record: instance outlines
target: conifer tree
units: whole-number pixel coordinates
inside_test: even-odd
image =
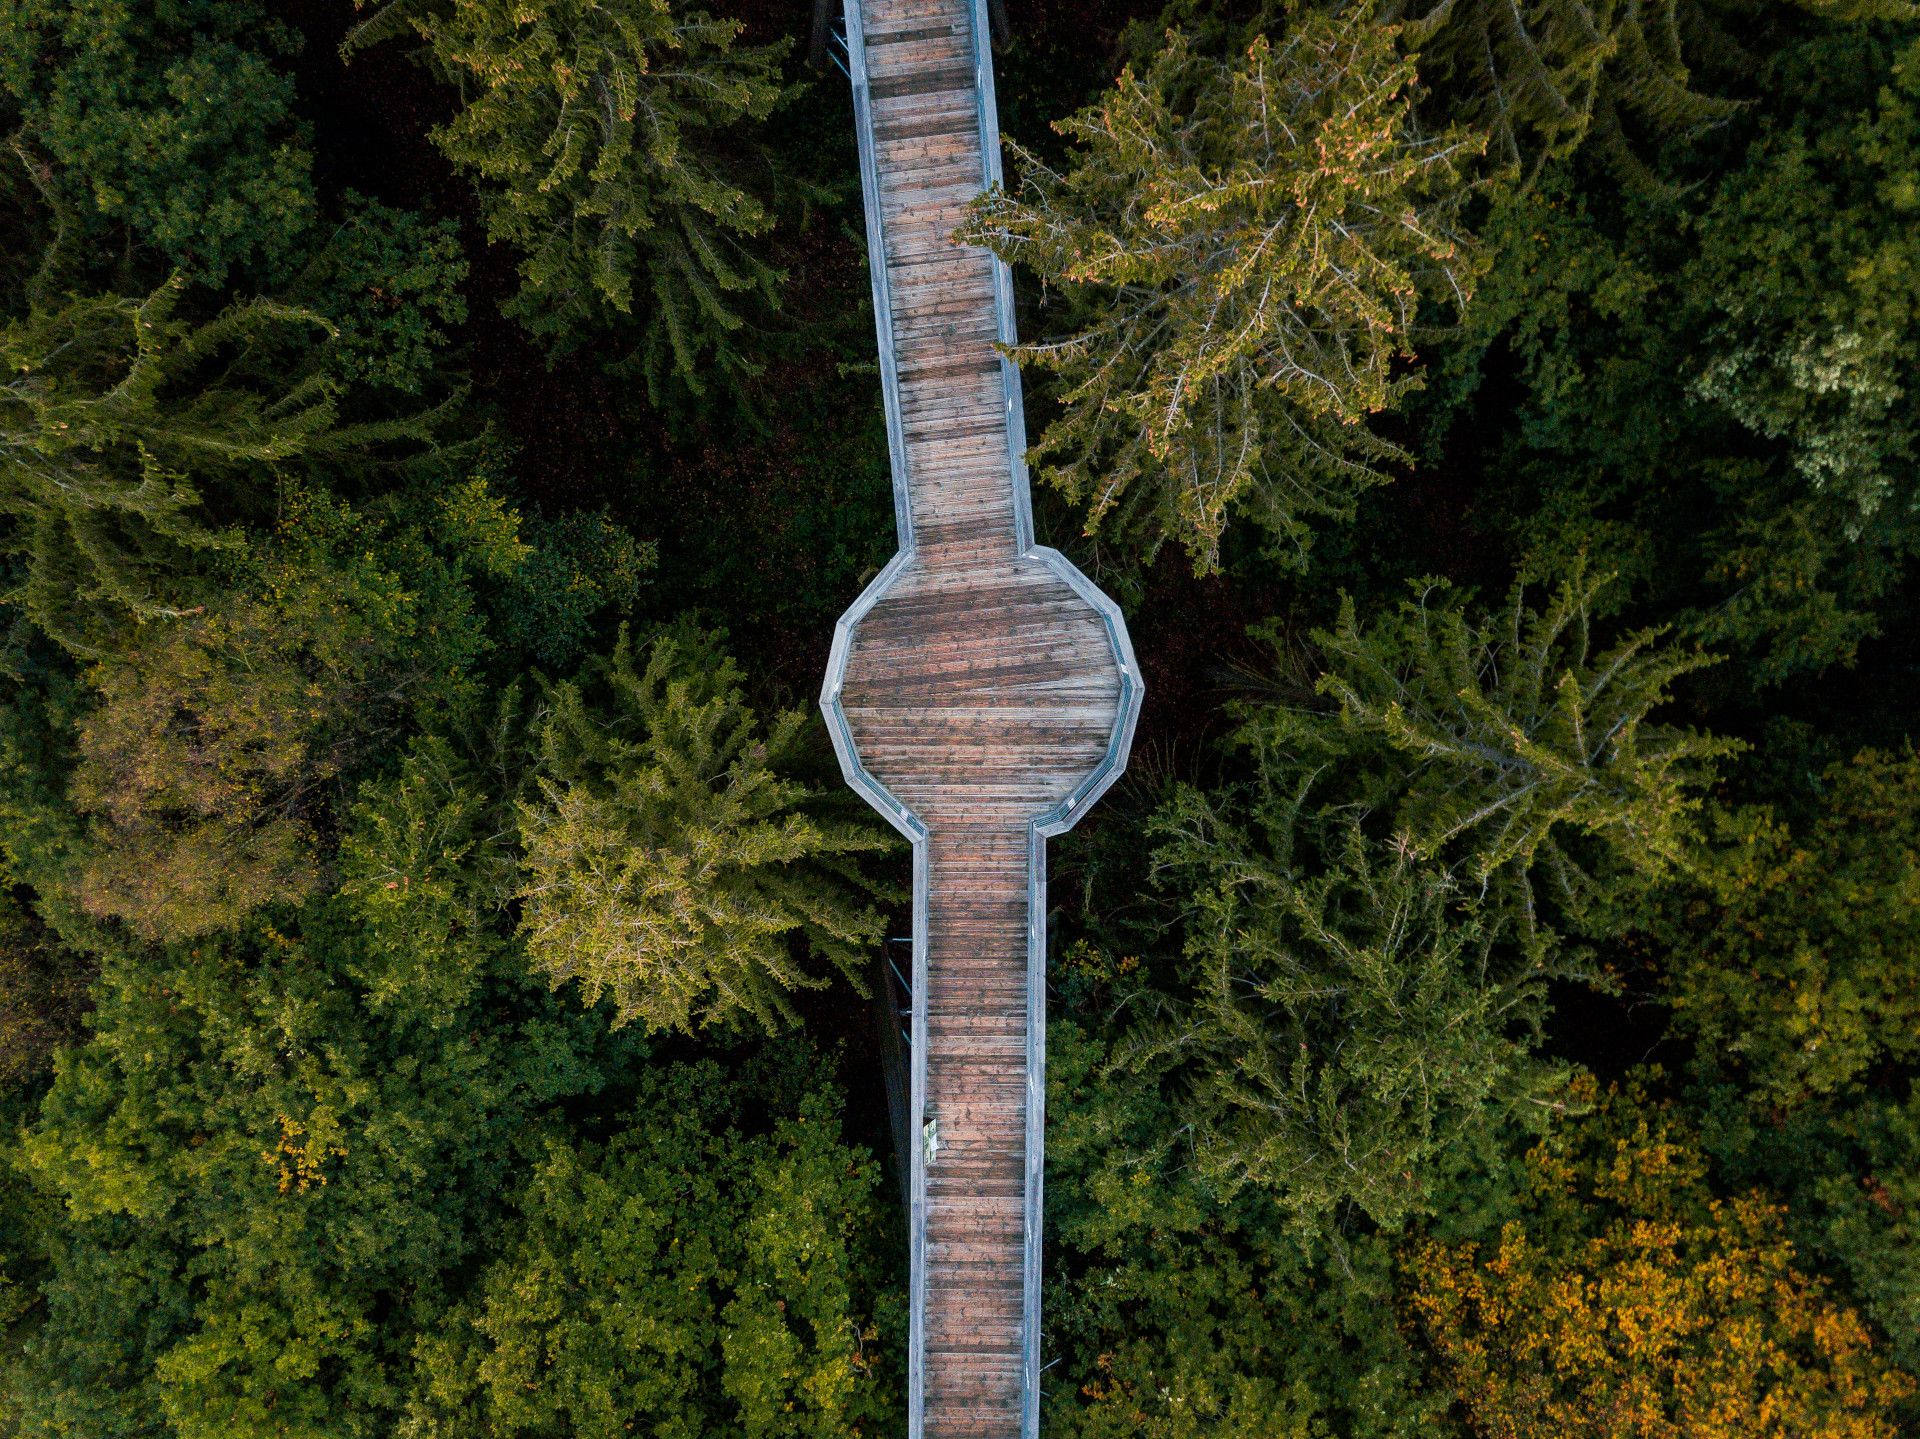
[[[179,313],[185,280],[177,274],[144,298],[96,294],[36,308],[0,332],[0,512],[10,523],[0,540],[25,558],[24,604],[37,623],[72,649],[92,653],[103,629],[126,619],[179,618],[209,598],[197,575],[208,552],[240,548],[244,541],[234,522],[264,510],[276,466],[349,453],[380,440],[422,432],[416,423],[339,424],[337,381],[295,360],[276,341],[330,329],[317,313],[262,299],[236,303],[205,323]]]
[[[1023,344],[1014,352],[1021,365],[1056,376],[1061,409],[1032,451],[1040,476],[1086,507],[1088,532],[1114,531],[1152,555],[1169,537],[1183,543],[1200,574],[1218,568],[1221,535],[1231,511],[1248,513],[1297,562],[1314,519],[1350,515],[1355,496],[1404,453],[1367,427],[1368,416],[1390,408],[1418,379],[1404,372],[1422,302],[1462,303],[1477,269],[1458,219],[1466,168],[1481,142],[1456,130],[1426,136],[1412,121],[1413,66],[1397,52],[1394,32],[1362,12],[1338,18],[1311,11],[1297,16],[1277,43],[1258,37],[1240,58],[1215,61],[1174,32],[1147,64],[1126,70],[1099,103],[1054,126],[1077,146],[1061,170],[1013,144],[1022,179],[1018,193],[996,190],[979,200],[959,238],[988,247],[1070,298],[1070,328],[1057,338]]]
[[[1495,161],[1530,174],[1547,160],[1569,154],[1591,136],[1617,161],[1638,174],[1623,124],[1654,133],[1685,131],[1726,119],[1738,109],[1736,102],[1695,91],[1682,51],[1678,0],[1605,0],[1591,5],[1569,0],[1445,0],[1417,15],[1418,5],[1389,5],[1389,11],[1404,14],[1406,44],[1419,55],[1423,74],[1459,114],[1487,132]]]
[[[705,1028],[747,1013],[771,1030],[796,1017],[785,993],[830,983],[801,960],[802,947],[856,984],[883,930],[855,861],[889,843],[874,827],[824,816],[822,793],[795,776],[807,721],[801,711],[786,711],[764,727],[745,701],[739,669],[720,651],[718,637],[681,625],[638,650],[624,631],[611,659],[556,689],[537,729],[540,796],[519,807],[527,869],[521,922],[534,967],[556,985],[577,980],[586,1003],[610,996],[618,1023],[640,1020],[649,1030]]]
[[[638,357],[656,402],[670,380],[697,395],[715,374],[737,383],[757,368],[738,340],[751,315],[773,309],[781,277],[751,242],[771,228],[773,216],[717,142],[723,131],[766,120],[790,95],[778,71],[788,45],[737,46],[741,22],[657,0],[551,0],[533,7],[504,0],[397,0],[375,11],[347,40],[349,50],[410,29],[425,39],[438,69],[461,90],[462,109],[434,134],[440,150],[478,184],[489,237],[521,252],[521,287],[506,309],[561,352],[638,308],[645,317],[644,339]]]
[[[1544,610],[1530,609],[1523,586],[1493,615],[1474,614],[1444,582],[1428,581],[1396,612],[1363,625],[1349,601],[1333,630],[1315,634],[1325,671],[1318,686],[1339,708],[1243,703],[1234,743],[1247,760],[1249,782],[1210,794],[1181,786],[1154,817],[1156,878],[1179,913],[1184,950],[1174,984],[1129,998],[1138,1021],[1119,1049],[1119,1065],[1173,1092],[1198,1169],[1219,1192],[1258,1187],[1308,1232],[1329,1225],[1349,1205],[1390,1227],[1424,1211],[1434,1162],[1505,1123],[1545,1115],[1566,1070],[1538,1055],[1550,979],[1595,980],[1593,958],[1560,931],[1595,932],[1617,922],[1619,889],[1689,859],[1697,789],[1730,743],[1646,719],[1701,657],[1660,647],[1652,630],[1603,646],[1592,634],[1591,605],[1601,582],[1581,572],[1561,584]]]
[[[1138,994],[1131,1006],[1142,1017],[1119,1047],[1118,1064],[1174,1096],[1198,1172],[1216,1194],[1229,1197],[1248,1185],[1266,1192],[1302,1234],[1334,1223],[1351,1206],[1389,1229],[1424,1211],[1434,1159],[1529,1104],[1548,1104],[1564,1069],[1533,1054],[1553,968],[1500,938],[1448,873],[1403,846],[1386,845],[1347,815],[1320,814],[1309,774],[1293,794],[1271,793],[1248,805],[1182,788],[1154,818],[1156,866],[1181,904],[1186,960],[1174,995]]]
[[[1543,873],[1556,900],[1571,911],[1583,909],[1594,894],[1590,866],[1605,862],[1612,873],[1660,875],[1682,860],[1693,837],[1698,787],[1712,775],[1714,761],[1741,747],[1735,742],[1647,720],[1682,676],[1711,662],[1711,656],[1660,646],[1661,629],[1645,629],[1606,644],[1595,633],[1593,603],[1610,578],[1579,571],[1557,583],[1543,609],[1531,609],[1525,584],[1516,584],[1499,611],[1475,617],[1449,583],[1414,581],[1414,598],[1365,625],[1347,599],[1333,629],[1314,634],[1327,665],[1318,689],[1339,704],[1337,726],[1360,739],[1380,741],[1407,778],[1392,810],[1399,833],[1415,852],[1447,861],[1473,887],[1503,887],[1529,930],[1538,918],[1533,873]]]

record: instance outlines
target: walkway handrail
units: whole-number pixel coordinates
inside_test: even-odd
[[[899,551],[837,622],[821,704],[844,777],[913,844],[913,939],[909,1231],[911,1259],[908,1439],[923,1439],[927,1176],[918,1144],[925,1120],[929,854],[925,822],[868,771],[853,741],[842,703],[842,690],[855,629],[916,556],[909,468],[892,326],[892,304],[869,87],[861,0],[844,0],[849,78],[851,82]],[[1120,671],[1120,693],[1114,726],[1099,764],[1062,802],[1028,822],[1028,934],[1021,1430],[1024,1439],[1037,1439],[1040,1389],[1039,1357],[1045,1069],[1045,839],[1069,829],[1124,771],[1142,700],[1142,681],[1120,609],[1057,550],[1034,543],[1020,372],[1008,352],[1017,340],[1011,273],[997,255],[991,259],[995,332],[999,345],[1016,549],[1056,574],[1098,613]],[[983,189],[1003,182],[986,0],[968,0]]]

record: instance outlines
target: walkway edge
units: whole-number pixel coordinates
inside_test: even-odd
[[[921,819],[864,767],[852,737],[840,696],[858,622],[886,595],[915,555],[907,456],[892,328],[892,309],[869,92],[861,0],[845,0],[846,50],[853,95],[869,265],[894,498],[898,551],[837,622],[820,704],[846,782],[908,839],[912,847],[912,979],[909,1226],[910,1282],[908,1439],[923,1439],[926,1174],[922,1145],[926,1091],[925,995],[927,991],[928,831]],[[1022,1437],[1037,1439],[1040,1390],[1040,1301],[1045,1099],[1046,839],[1070,829],[1126,768],[1144,688],[1122,611],[1059,551],[1034,543],[1021,380],[1017,365],[1003,352],[1000,359],[1018,550],[1053,572],[1099,613],[1120,672],[1120,692],[1115,724],[1101,761],[1064,801],[1028,823],[1027,1115],[1024,1214]],[[970,0],[983,190],[1002,183],[999,131],[985,0]],[[1004,347],[1017,339],[1010,269],[998,257],[992,257],[996,335]]]

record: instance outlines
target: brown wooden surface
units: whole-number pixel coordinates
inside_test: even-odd
[[[928,827],[927,943],[924,1006],[925,1117],[938,1123],[940,1153],[926,1169],[923,1433],[1013,1439],[1021,1432],[1027,1077],[1030,822],[1061,804],[1101,763],[1115,732],[1121,692],[1115,650],[1097,612],[1043,561],[1021,552],[989,256],[949,240],[983,175],[970,11],[957,0],[864,0],[862,17],[899,397],[915,558],[854,630],[841,695],[848,730],[866,769]]]

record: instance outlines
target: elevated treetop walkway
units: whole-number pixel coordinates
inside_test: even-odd
[[[1120,611],[1059,553],[1033,544],[1019,375],[995,347],[1014,338],[1010,275],[990,253],[951,242],[968,202],[999,177],[999,143],[983,0],[847,0],[846,58],[854,96],[900,552],[839,621],[822,701],[847,780],[913,842],[912,1055],[910,1436],[1034,1436],[1038,1420],[1039,1235],[1044,1081],[1045,838],[1070,826],[1123,769],[1142,692]]]

